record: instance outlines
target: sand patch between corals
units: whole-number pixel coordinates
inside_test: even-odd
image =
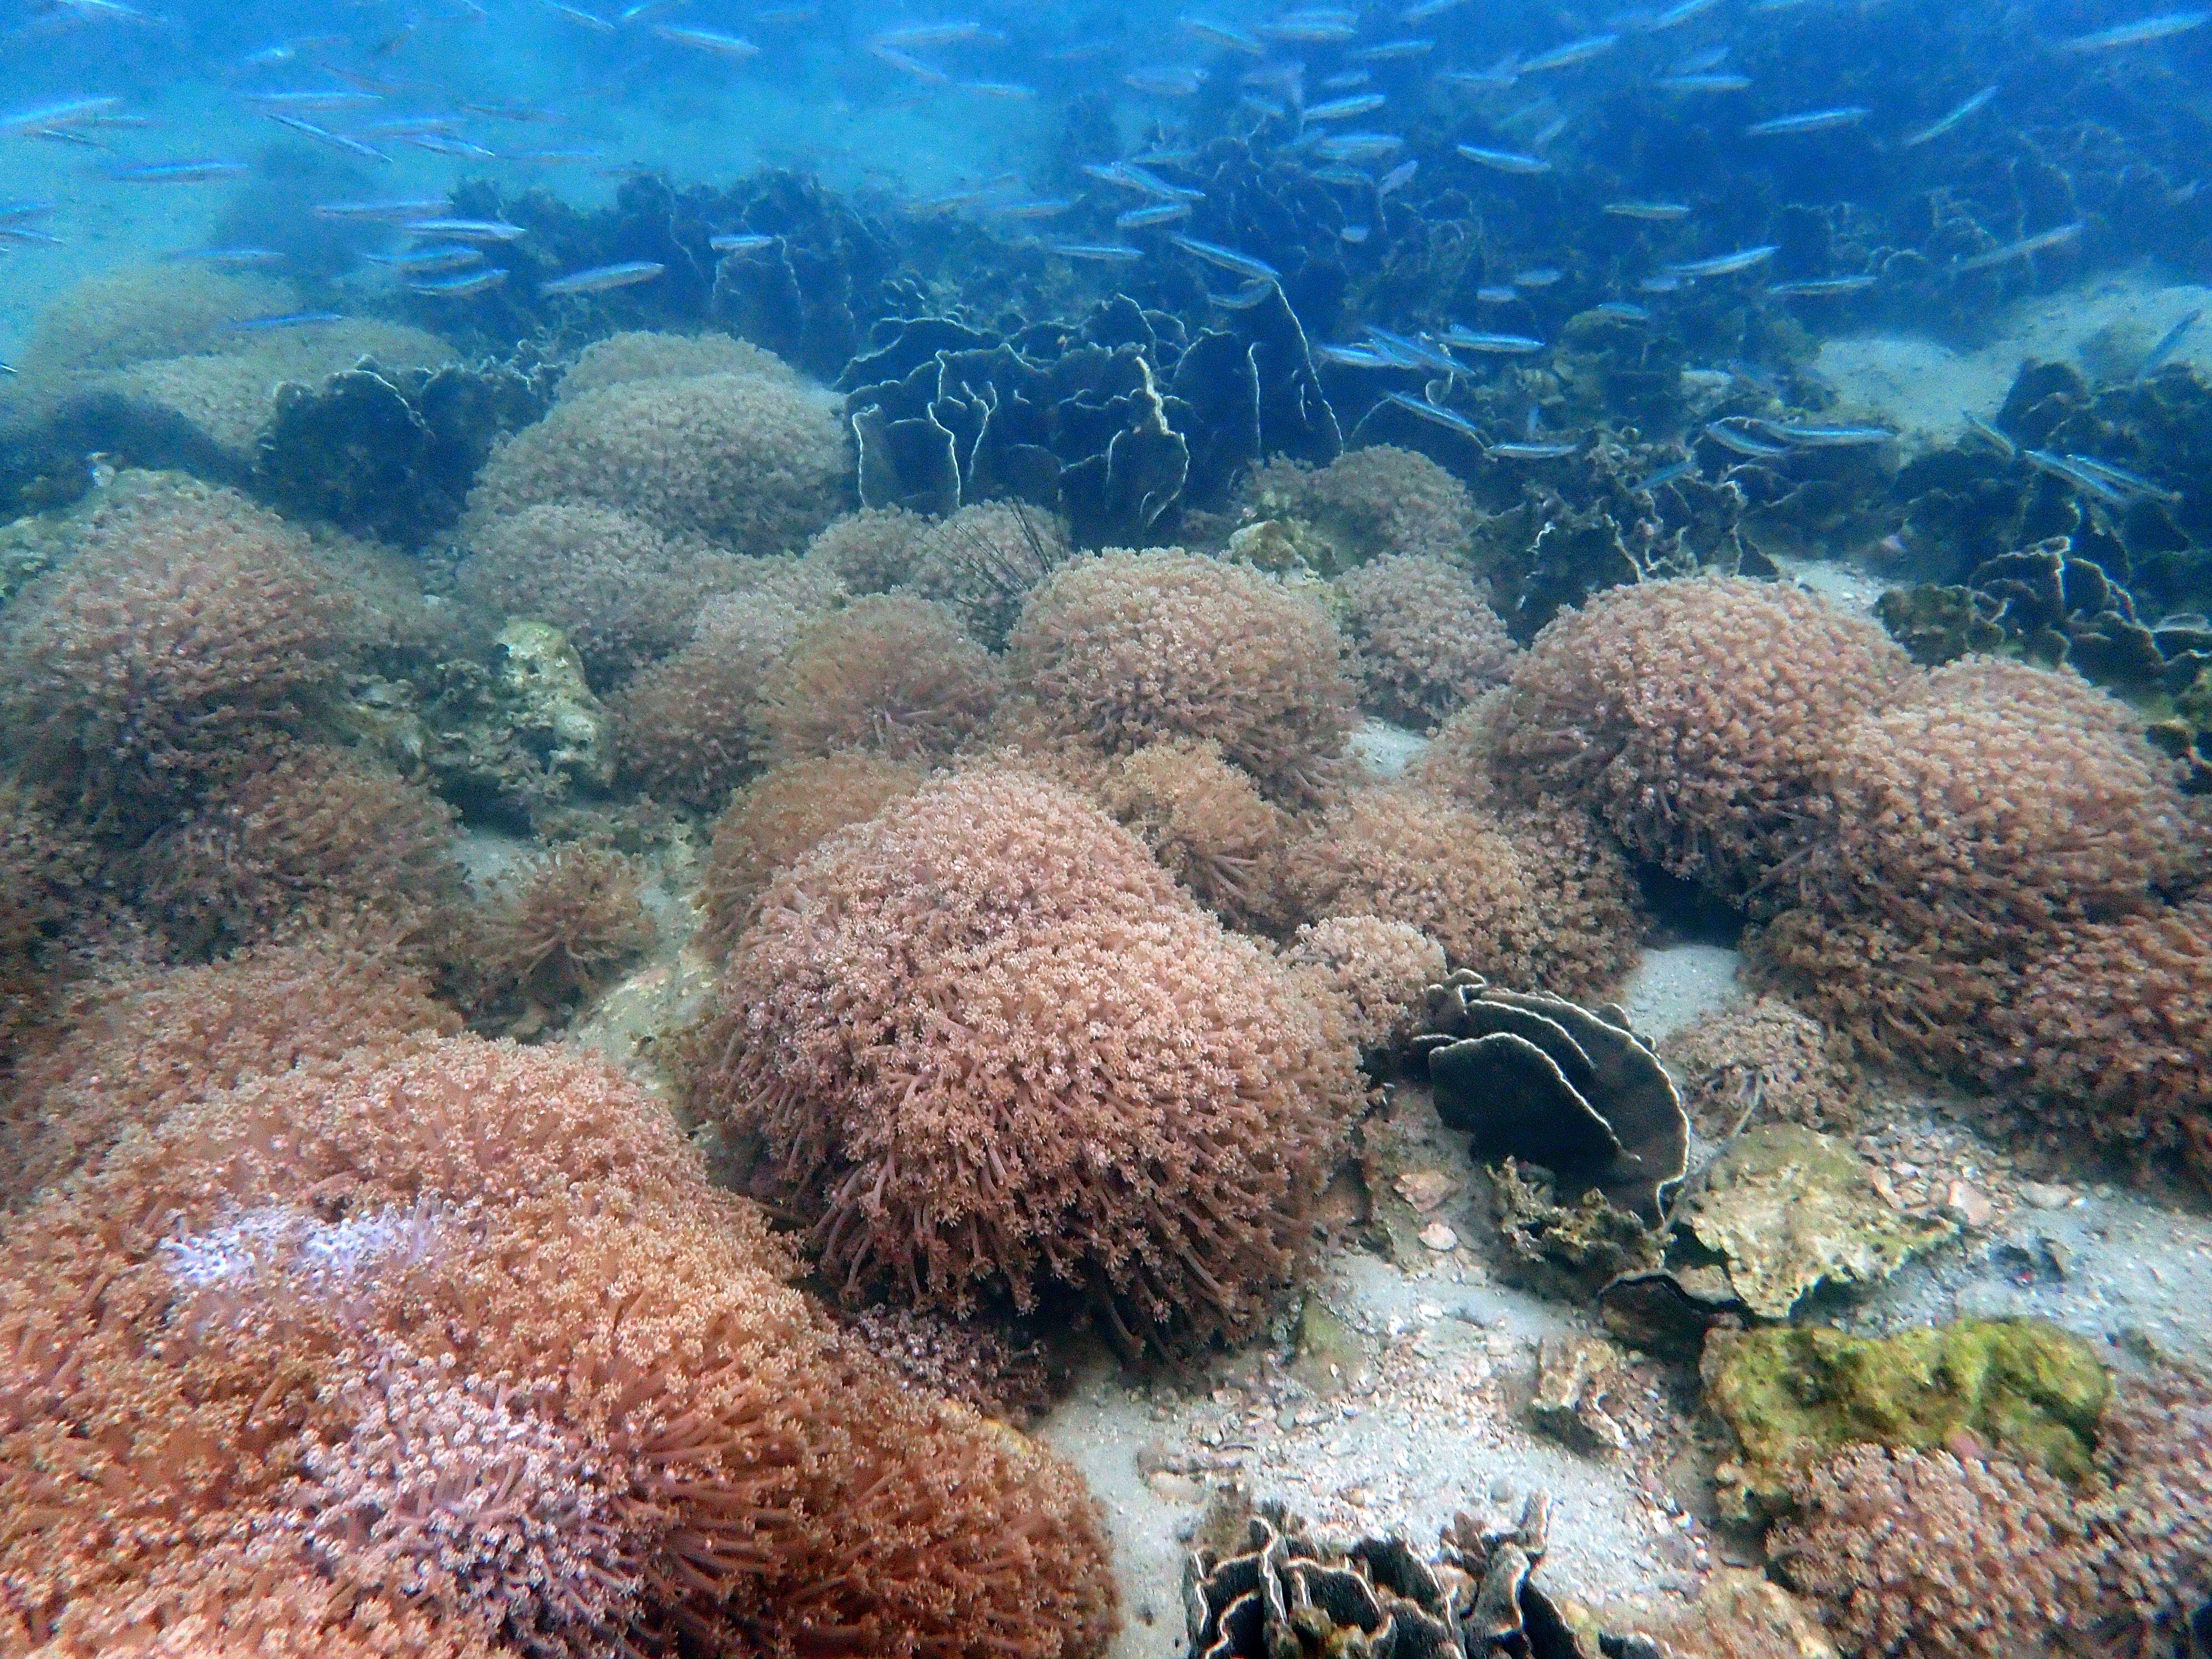
[[[1908,453],[1953,442],[1963,429],[1966,415],[1994,419],[2022,364],[2031,360],[2066,362],[2094,380],[2128,378],[2169,330],[2192,310],[2212,310],[2212,287],[2164,284],[2153,273],[2139,270],[2106,276],[2063,293],[2024,300],[1999,319],[1996,337],[1972,350],[1960,351],[1929,337],[1905,335],[1869,335],[1825,342],[1814,364],[1814,373],[1837,393],[1838,419],[1878,422],[1897,429]],[[2172,354],[2172,361],[2212,362],[2212,315],[2201,319]]]

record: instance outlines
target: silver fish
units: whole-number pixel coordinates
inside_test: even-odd
[[[1193,210],[1188,202],[1175,201],[1157,204],[1127,210],[1115,216],[1115,223],[1118,228],[1139,228],[1172,222],[1190,216]]]
[[[97,96],[73,99],[0,115],[0,132],[20,133],[59,129],[89,121],[117,107],[123,101],[116,96]]]
[[[1744,137],[1759,137],[1802,134],[1829,131],[1857,124],[1872,112],[1864,106],[1849,106],[1819,110],[1771,118],[1744,128]]]
[[[1400,367],[1425,368],[1449,379],[1468,374],[1468,368],[1427,343],[1370,325],[1366,331],[1371,343],[1378,349],[1393,357]]]
[[[1531,354],[1546,349],[1543,340],[1526,336],[1476,331],[1455,325],[1448,329],[1442,337],[1448,345],[1482,354],[1516,356]]]
[[[2092,474],[2125,494],[2158,501],[2172,505],[2179,503],[2183,498],[2182,492],[2168,489],[2124,468],[2087,456],[2069,453],[2063,458],[2076,467]]]
[[[1668,484],[1696,473],[1698,468],[1695,460],[1684,460],[1662,468],[1628,488],[1633,494],[1649,494]]]
[[[1698,260],[1671,264],[1663,268],[1662,274],[1685,282],[1737,273],[1766,263],[1778,250],[1778,245],[1761,245]]]
[[[778,240],[775,235],[750,233],[727,233],[710,237],[708,244],[711,250],[719,253],[732,254],[757,251],[775,245]]]
[[[316,217],[336,220],[400,222],[422,220],[446,207],[445,198],[416,198],[375,201],[360,201],[318,204],[310,210]]]
[[[1255,57],[1265,57],[1267,49],[1262,42],[1243,31],[1212,20],[1185,14],[1176,19],[1176,28],[1195,38],[1227,50]]]
[[[1832,448],[1875,446],[1893,441],[1898,434],[1889,428],[1874,426],[1822,426],[1762,421],[1758,423],[1767,434],[1798,448]]]
[[[1608,216],[1649,222],[1670,222],[1690,216],[1693,210],[1686,204],[1658,201],[1630,200],[1604,204],[1600,210]]]
[[[485,270],[433,277],[407,284],[410,292],[434,297],[452,298],[468,297],[488,291],[504,283],[509,274],[504,268],[492,267]]]
[[[2203,313],[2202,308],[2189,311],[2154,344],[2138,368],[2134,377],[2137,383],[2148,377],[2171,356]]]
[[[1388,100],[1384,94],[1370,93],[1346,97],[1307,106],[1303,113],[1308,121],[1328,122],[1352,118],[1382,107]]]
[[[1312,354],[1317,360],[1337,367],[1371,370],[1394,368],[1401,366],[1392,356],[1371,346],[1352,344],[1323,343],[1311,347]]]
[[[1724,448],[1747,459],[1771,459],[1789,453],[1785,446],[1763,441],[1738,428],[1717,420],[1704,428],[1705,434]]]
[[[662,40],[734,60],[748,59],[757,55],[760,48],[755,44],[740,37],[717,31],[693,27],[666,24],[654,24],[652,32]]]
[[[1522,75],[1542,72],[1581,64],[1609,52],[1617,45],[1620,37],[1617,34],[1602,34],[1571,41],[1522,63],[1518,67]]]
[[[108,176],[120,183],[197,183],[242,176],[252,170],[245,161],[216,159],[195,159],[128,166],[112,169]]]
[[[442,217],[408,221],[401,227],[408,234],[422,237],[439,237],[470,242],[509,242],[528,234],[526,228],[506,222]]]
[[[598,294],[652,281],[665,272],[665,264],[653,261],[629,261],[582,270],[538,283],[538,290],[542,297],[558,297]]]
[[[1482,434],[1474,423],[1455,411],[1414,395],[1400,392],[1390,392],[1384,394],[1386,400],[1422,418],[1469,437],[1480,444],[1482,441]]]
[[[1995,99],[1998,87],[1993,84],[1974,94],[1949,112],[1928,126],[1919,130],[1901,141],[1901,148],[1912,148],[1925,144],[1948,133]]]
[[[2195,10],[2165,14],[2063,40],[2057,45],[2056,50],[2072,54],[2094,52],[2163,40],[2197,28],[2212,18],[2212,11]]]
[[[1267,283],[1279,283],[1280,273],[1273,267],[1257,258],[1226,246],[1177,234],[1171,234],[1168,239],[1172,244],[1194,258],[1237,275]]]
[[[2021,451],[2014,441],[1988,421],[1967,412],[1962,411],[1962,418],[1966,432],[1979,438],[1996,449],[2008,459],[2016,458]]]
[[[434,246],[397,254],[369,254],[363,256],[372,263],[407,276],[421,276],[466,268],[483,264],[484,256],[481,248],[467,244]]]
[[[321,325],[349,320],[343,313],[328,311],[303,311],[239,320],[229,325],[234,329],[251,331],[275,331],[295,328]]]
[[[2033,466],[2112,506],[2125,506],[2128,495],[2111,482],[2082,467],[2071,458],[2038,449],[2023,449],[2021,456]]]
[[[1953,274],[1977,271],[2069,244],[2078,238],[2085,228],[2084,222],[2072,222],[1978,255],[1955,262],[1948,268]]]
[[[1118,243],[1094,244],[1071,242],[1050,242],[1046,245],[1049,251],[1061,258],[1072,260],[1102,263],[1124,263],[1139,260],[1145,257],[1145,251],[1139,247]]]
[[[1437,42],[1431,39],[1404,38],[1378,42],[1354,49],[1351,54],[1355,59],[1367,63],[1382,63],[1406,60],[1427,55],[1435,49]]]
[[[1542,174],[1553,171],[1553,164],[1540,157],[1462,144],[1455,147],[1461,156],[1479,165],[1504,173],[1523,175]]]
[[[1814,279],[1803,279],[1770,285],[1766,293],[1776,297],[1814,297],[1859,292],[1874,286],[1877,279],[1872,275],[1858,274]]]
[[[1647,308],[1625,301],[1608,301],[1592,307],[1594,313],[1620,321],[1636,324],[1650,323],[1652,314]]]

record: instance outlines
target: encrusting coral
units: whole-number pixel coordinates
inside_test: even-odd
[[[1106,776],[1099,797],[1109,813],[1138,836],[1159,863],[1202,903],[1231,926],[1249,931],[1280,927],[1284,918],[1283,864],[1293,830],[1290,817],[1263,798],[1252,779],[1223,758],[1218,742],[1176,739],[1150,744],[1118,760]]]
[[[834,402],[785,374],[752,372],[606,384],[562,400],[544,420],[518,434],[486,464],[470,499],[470,521],[563,500],[614,507],[642,519],[665,534],[690,532],[744,553],[763,555],[797,550],[833,516],[842,497],[849,467]]]
[[[1638,855],[1730,898],[1742,897],[1802,842],[1807,818],[1815,811],[1820,768],[1840,726],[1905,690],[1911,665],[1878,627],[1793,587],[1741,578],[1653,580],[1609,591],[1549,623],[1511,666],[1508,694],[1493,708],[1492,761],[1498,781],[1528,798],[1546,793],[1583,801]]]
[[[459,1019],[431,998],[427,982],[369,942],[328,936],[253,950],[212,965],[154,970],[92,990],[71,1012],[65,1036],[21,1068],[0,1112],[0,1201],[15,1204],[99,1158],[130,1130],[156,1127],[177,1107],[234,1086],[247,1075],[280,1073],[299,1065],[373,1048],[396,1051],[455,1030]]]
[[[1603,989],[1626,973],[1643,932],[1632,878],[1618,851],[1573,808],[1518,821],[1463,807],[1402,784],[1355,791],[1323,813],[1290,851],[1288,886],[1299,914],[1314,919],[1333,914],[1368,913],[1416,927],[1440,943],[1451,963],[1508,986],[1540,988],[1571,999]]]
[[[853,748],[871,749],[896,758],[947,757],[981,726],[1000,698],[998,665],[963,629],[950,610],[908,593],[866,596],[807,626],[763,678],[752,710],[753,741],[761,757],[771,764]]]
[[[755,1212],[707,1187],[700,1161],[649,1097],[592,1057],[450,1038],[387,1066],[368,1055],[256,1080],[180,1111],[0,1232],[0,1340],[11,1358],[0,1392],[0,1644],[89,1656],[128,1633],[162,1650],[522,1652],[564,1659],[629,1649],[1096,1659],[1115,1625],[1101,1520],[1072,1471],[1006,1430],[915,1391],[848,1341],[784,1281],[791,1267]]]
[[[1295,805],[1315,799],[1355,721],[1343,639],[1324,607],[1305,594],[1246,567],[1169,550],[1144,553],[1111,551],[1064,565],[1032,593],[1008,642],[1011,679],[1034,699],[1047,726],[1116,756],[1165,738],[1211,738],[1272,796]]]
[[[26,589],[9,609],[1,656],[0,734],[23,758],[27,773],[100,828],[143,832],[152,814],[251,755],[257,743],[300,725],[312,702],[333,687],[362,625],[355,606],[300,532],[230,490],[164,478],[125,477],[83,522],[75,557]]]
[[[711,593],[739,585],[741,560],[684,538],[667,538],[652,526],[613,507],[550,502],[476,524],[455,573],[460,594],[498,619],[515,616],[560,628],[578,651],[596,689],[618,684],[639,668],[678,649],[690,638],[699,607]]]
[[[717,963],[726,958],[747,925],[754,901],[778,872],[836,830],[872,817],[885,804],[919,790],[928,774],[921,761],[894,759],[870,750],[846,750],[778,764],[736,791],[714,827],[696,901],[703,915],[698,941],[701,950]]]
[[[1466,487],[1439,465],[1417,452],[1382,445],[1349,450],[1318,471],[1286,459],[1273,459],[1252,470],[1243,489],[1249,509],[1262,518],[1289,517],[1307,521],[1330,552],[1323,575],[1334,575],[1373,559],[1397,554],[1452,560],[1466,551],[1477,519],[1474,501]]]
[[[1334,586],[1344,612],[1364,707],[1385,718],[1426,730],[1435,726],[1488,687],[1501,681],[1517,647],[1463,566],[1431,555],[1389,555],[1338,576]]]
[[[1268,955],[1198,911],[1127,834],[1091,807],[1031,773],[984,768],[938,779],[894,811],[836,835],[775,879],[725,969],[718,1006],[696,1038],[688,1092],[695,1109],[763,1144],[756,1184],[808,1218],[825,1277],[852,1292],[878,1288],[914,1305],[963,1310],[988,1297],[1027,1308],[1048,1291],[1086,1301],[1117,1343],[1133,1352],[1149,1337],[1243,1334],[1297,1266],[1340,1109],[1358,1097],[1349,1054],[1325,1039],[1322,1018]]]

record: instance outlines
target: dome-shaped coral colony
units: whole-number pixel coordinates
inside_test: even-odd
[[[1809,1100],[1776,1111],[1834,1128],[1866,1115],[1844,1048],[2025,1102],[2044,1123],[2212,1167],[2212,841],[2135,712],[2068,672],[1978,657],[1923,670],[1872,623],[1787,582],[1709,577],[1635,581],[1510,635],[1477,572],[1475,498],[1426,456],[1381,446],[1249,470],[1239,521],[1187,519],[1189,547],[1079,548],[1053,512],[1007,501],[851,510],[854,458],[835,400],[764,349],[725,337],[629,333],[586,348],[544,412],[490,454],[435,574],[179,475],[124,474],[54,530],[46,568],[0,611],[0,1652],[695,1654],[1099,1656],[1118,1623],[1101,1516],[1070,1468],[1017,1434],[909,1382],[858,1334],[915,1317],[1091,1326],[1135,1362],[1254,1336],[1315,1255],[1317,1203],[1449,972],[1594,1003],[1613,995],[1684,888],[1749,921],[1747,960],[1777,1000],[1692,1041],[1700,1129],[1734,1110],[1736,1049],[1763,1040]],[[2045,1472],[1948,1449],[1857,1449],[1798,1474],[1786,1571],[1853,1654],[1994,1654],[2046,1636],[2061,1603],[2130,1630],[2168,1630],[2205,1572],[2203,1538],[2159,1521],[2203,1468],[2176,1446],[2202,1405],[2138,1392],[2114,1419],[2111,1506],[2084,1519]],[[664,1101],[582,1051],[459,1034],[553,1035],[636,955],[682,933],[688,889],[708,989],[696,1025],[660,1034],[684,1113],[715,1136],[713,1174]],[[162,293],[131,280],[40,336],[26,370],[90,376],[204,351],[258,281],[184,272]],[[513,621],[551,624],[574,648],[574,684],[518,692],[494,639]],[[1361,711],[1432,738],[1410,770],[1371,766]],[[460,842],[459,818],[549,844],[505,866]],[[2112,1540],[2136,1539],[2153,1563],[2115,1589]],[[878,1307],[848,1329],[815,1297]]]

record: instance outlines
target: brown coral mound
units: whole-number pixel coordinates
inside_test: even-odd
[[[2149,910],[2159,890],[2191,874],[2203,850],[2170,778],[2172,766],[2142,737],[2140,717],[2070,672],[1989,659],[1969,659],[1929,672],[1916,694],[1830,734],[1821,773],[1832,805],[1826,831],[1801,884],[1801,901],[1830,913],[1871,915],[1903,937],[1938,940],[1960,955],[2000,951],[2051,930]]]
[[[1112,551],[1065,565],[1031,595],[1007,647],[1014,682],[1036,699],[1042,719],[1054,730],[1083,738],[1108,754],[1121,754],[1165,738],[1214,738],[1225,756],[1277,797],[1299,802],[1312,799],[1356,721],[1342,637],[1324,608],[1311,598],[1248,568],[1169,550],[1146,553]]]
[[[11,1652],[46,1639],[88,1653],[115,1628],[173,1646],[181,1629],[204,1633],[198,1651],[483,1651],[583,1656],[626,1649],[1090,1659],[1115,1626],[1100,1520],[1070,1470],[1006,1432],[915,1394],[841,1340],[782,1279],[788,1267],[755,1214],[716,1194],[665,1113],[606,1066],[585,1057],[452,1039],[394,1066],[262,1080],[185,1111],[0,1240],[0,1604]],[[269,1640],[246,1617],[330,1632],[331,1641]],[[211,1601],[194,1583],[226,1585],[237,1605]],[[344,1589],[328,1601],[300,1592],[319,1580]]]
[[[2106,1629],[2113,1651],[2182,1654],[2203,1651],[2207,1608],[2212,1608],[2212,1389],[2202,1376],[2170,1371],[2120,1382],[2099,1424],[2098,1462],[2112,1483],[2111,1495],[2093,1507],[2094,1524],[2102,1557]]]
[[[1340,575],[1334,585],[1352,645],[1363,706],[1382,717],[1428,731],[1487,688],[1502,680],[1517,647],[1463,566],[1431,556],[1391,555]]]
[[[1282,458],[1254,469],[1243,492],[1253,510],[1266,517],[1288,516],[1309,521],[1335,553],[1331,575],[1369,560],[1392,555],[1423,556],[1449,560],[1465,553],[1477,520],[1474,505],[1468,489],[1443,468],[1420,453],[1385,445],[1350,450],[1318,471]]]
[[[1661,1045],[1662,1056],[1683,1085],[1684,1103],[1699,1132],[1711,1139],[1726,1135],[1748,1109],[1763,1121],[1778,1120],[1829,1132],[1850,1133],[1857,1129],[1864,1091],[1858,1073],[1837,1054],[1833,1036],[1816,1019],[1779,998],[1762,995],[1670,1036]]]
[[[92,850],[59,825],[41,799],[12,782],[0,779],[0,1068],[6,1065],[24,1028],[41,1013],[56,987],[63,949],[62,936],[95,865]]]
[[[287,935],[362,928],[401,939],[411,948],[434,948],[450,923],[460,880],[453,854],[454,814],[426,790],[341,749],[312,746],[291,750],[219,787],[184,822],[155,837],[143,850],[136,897],[142,910],[162,929],[177,959],[203,958]]]
[[[520,872],[492,913],[476,929],[471,966],[479,977],[478,1006],[556,1012],[571,1008],[605,987],[619,971],[651,946],[656,930],[643,902],[641,870],[633,860],[605,848],[571,844],[556,849]]]
[[[1492,754],[1497,731],[1498,710],[1510,694],[1500,686],[1481,693],[1441,723],[1407,774],[1409,780],[1431,793],[1471,807],[1496,808],[1502,791],[1493,769]]]
[[[336,684],[357,627],[354,609],[296,531],[230,490],[188,483],[161,483],[95,510],[84,524],[75,558],[26,589],[9,610],[1,659],[0,726],[33,775],[96,820],[142,815],[239,762],[242,752],[300,722],[304,708]]]
[[[833,399],[786,376],[750,373],[620,382],[563,398],[544,419],[519,434],[488,461],[471,496],[471,522],[563,500],[612,507],[640,517],[666,534],[690,532],[757,556],[797,550],[834,515],[847,488],[845,439]]]
[[[909,581],[918,593],[950,607],[973,636],[991,648],[1000,647],[1018,620],[1026,595],[1074,555],[1065,526],[1054,517],[1017,502],[994,501],[963,507],[928,528],[914,544]]]
[[[1801,1517],[1769,1542],[1792,1587],[1818,1600],[1842,1650],[1852,1656],[1914,1656],[1916,1659],[2004,1659],[2058,1651],[2069,1633],[2084,1638],[2096,1595],[2095,1580],[2066,1489],[2051,1475],[2002,1459],[1860,1445],[1848,1448],[1800,1480],[1794,1491]]]
[[[0,1202],[16,1204],[71,1172],[95,1163],[130,1130],[156,1126],[179,1106],[235,1086],[252,1074],[272,1075],[357,1049],[397,1050],[455,1030],[459,1020],[430,997],[426,983],[381,951],[345,939],[325,938],[253,951],[215,965],[160,970],[104,988],[73,1012],[67,1036],[23,1069],[0,1114]]]
[[[853,1291],[883,1285],[916,1304],[962,1310],[990,1295],[1028,1307],[1054,1282],[1089,1299],[1126,1347],[1174,1328],[1204,1335],[1244,1332],[1297,1261],[1339,1103],[1354,1097],[1349,1056],[1324,1041],[1320,1018],[1268,957],[1189,904],[1132,837],[1073,796],[1021,771],[981,769],[939,780],[892,812],[830,840],[772,884],[724,974],[721,1006],[703,1030],[689,1092],[701,1112],[761,1137],[768,1155],[756,1178],[811,1219],[824,1273]]]
[[[1597,828],[1571,807],[1508,818],[1449,803],[1409,787],[1397,786],[1359,790],[1328,810],[1290,853],[1289,885],[1300,913],[1310,917],[1367,913],[1416,927],[1441,944],[1453,968],[1467,968],[1496,982],[1583,1000],[1618,981],[1632,964],[1644,930],[1626,861]]]
[[[639,519],[612,507],[552,502],[475,525],[455,574],[461,596],[499,617],[518,617],[549,623],[562,630],[579,652],[595,689],[617,685],[642,665],[680,648],[691,636],[699,607],[709,594],[739,585],[742,561],[679,539],[672,541]]]
[[[903,1307],[872,1307],[846,1313],[841,1320],[866,1352],[918,1387],[972,1408],[981,1414],[1020,1427],[1051,1406],[1062,1375],[1041,1341],[1018,1340],[981,1322],[953,1319],[943,1314]]]
[[[1100,798],[1109,813],[1134,833],[1167,871],[1205,906],[1236,928],[1266,931],[1284,925],[1284,861],[1293,830],[1290,817],[1263,798],[1251,778],[1224,760],[1218,744],[1182,739],[1148,744],[1119,761],[1106,778]]]
[[[1807,818],[1820,809],[1822,770],[1840,726],[1887,702],[1909,684],[1910,662],[1878,628],[1795,588],[1742,579],[1698,578],[1649,582],[1611,590],[1549,623],[1511,668],[1508,696],[1498,708],[1492,759],[1500,781],[1529,797],[1546,793],[1582,800],[1605,821],[1632,852],[1729,897],[1741,897],[1801,842]]]
[[[945,608],[904,593],[866,596],[810,625],[764,677],[751,714],[756,747],[772,764],[858,747],[896,758],[948,757],[988,720],[1001,690],[997,665]]]
[[[805,613],[785,601],[767,596],[742,593],[703,611],[691,641],[678,652],[639,672],[611,702],[616,753],[622,774],[654,794],[709,811],[721,807],[731,790],[759,765],[752,729],[754,707],[768,672],[805,625]]]
[[[1434,939],[1411,925],[1367,915],[1329,916],[1299,927],[1284,959],[1312,994],[1333,996],[1343,1013],[1350,1037],[1364,1050],[1383,1048],[1405,1042],[1425,1018],[1425,988],[1443,981],[1448,970],[1445,951]]]
[[[749,922],[752,904],[775,875],[836,830],[872,817],[885,804],[918,791],[927,775],[922,762],[894,760],[875,752],[848,750],[780,764],[738,790],[715,825],[697,900],[703,915],[698,944],[717,963],[725,960]]]
[[[70,373],[112,368],[143,361],[236,349],[241,341],[237,321],[294,311],[299,302],[288,284],[256,276],[228,273],[189,265],[165,265],[103,274],[81,282],[42,311],[17,362],[26,380],[47,385]]]
[[[930,520],[902,507],[866,508],[838,517],[815,535],[806,549],[806,557],[831,569],[854,595],[878,592],[905,584],[910,574],[918,542],[931,527]]]
[[[2049,1101],[2086,1108],[2098,1133],[2156,1146],[2180,1146],[2204,1179],[2212,1182],[2212,902],[2199,901],[2116,921],[2074,927],[2028,964],[1992,1019],[1998,1041],[2028,1089]]]
[[[679,335],[647,331],[623,331],[586,345],[561,380],[557,396],[565,402],[608,386],[655,380],[693,378],[715,374],[738,374],[779,379],[797,385],[797,374],[771,352],[725,334]]]

